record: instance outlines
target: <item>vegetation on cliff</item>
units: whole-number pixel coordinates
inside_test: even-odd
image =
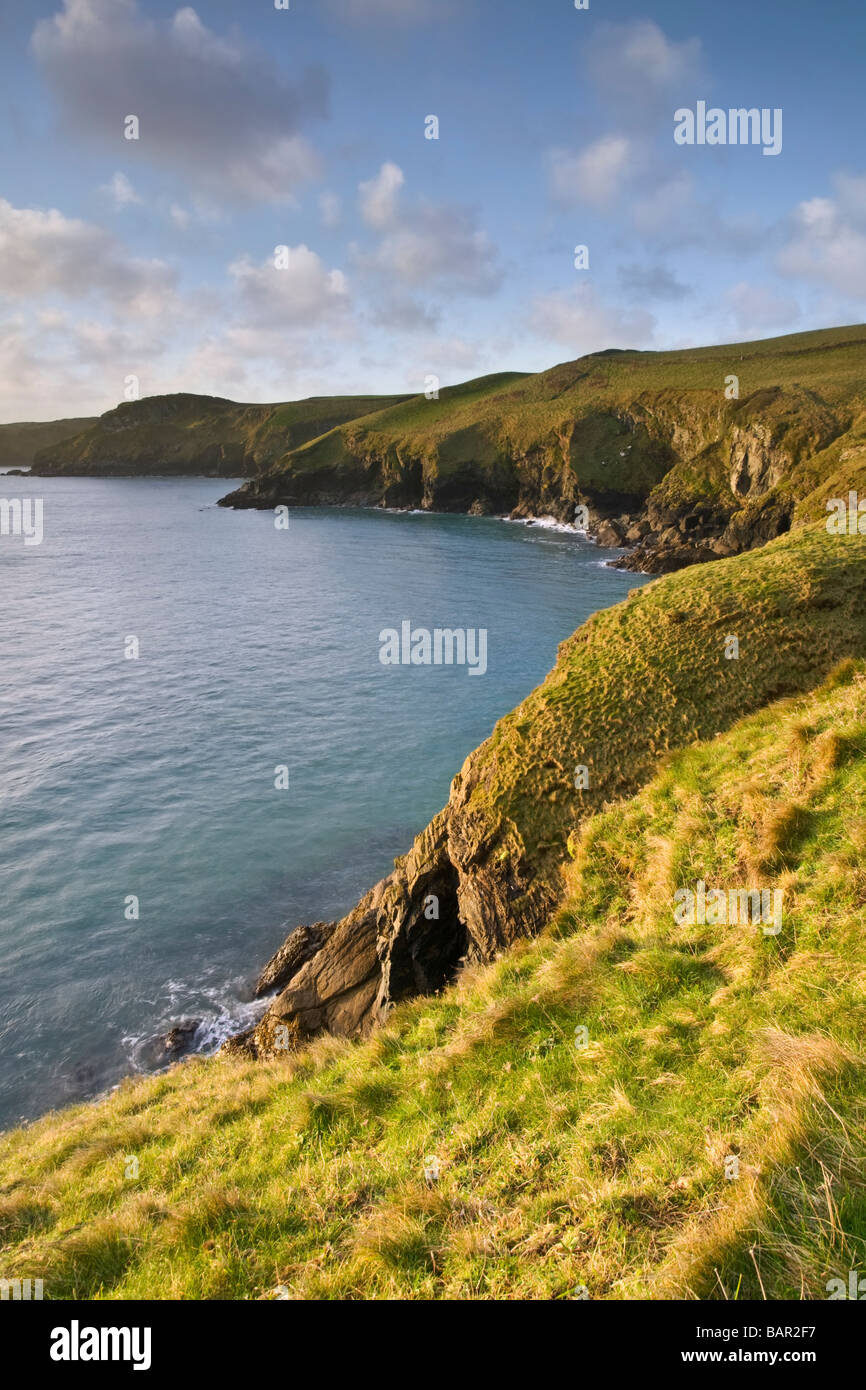
[[[620,563],[630,569],[660,573],[753,548],[822,513],[827,497],[866,487],[866,326],[856,325],[759,341],[669,352],[603,351],[534,375],[506,371],[420,396],[326,397],[275,405],[248,405],[183,393],[121,404],[72,439],[37,451],[34,472],[127,476],[150,473],[249,477],[248,483],[221,501],[231,507],[356,504],[526,516],[549,514],[570,522],[582,506],[593,534],[605,545],[633,548]]]
[[[866,488],[866,327],[860,325],[753,342],[668,352],[606,351],[534,375],[490,377],[445,390],[433,401],[421,396],[346,424],[285,454],[270,470],[224,500],[231,506],[348,502],[523,515],[549,514],[571,521],[576,504],[586,508],[602,543],[639,545],[630,567],[658,571],[746,550],[786,531],[793,521],[822,511],[828,482]]]
[[[32,465],[36,453],[57,445],[62,441],[71,439],[93,426],[97,422],[92,418],[72,418],[48,422],[18,423],[0,424],[0,466],[14,468],[26,468]]]
[[[316,397],[301,401],[263,405],[244,405],[220,398],[180,393],[123,403],[92,422],[84,432],[39,450],[34,460],[34,472],[45,475],[63,474],[108,476],[199,473],[227,477],[251,475],[271,465],[281,454],[348,420],[401,400],[398,396],[362,397]]]
[[[336,925],[320,924],[318,948],[269,979],[281,991],[255,1029],[237,1044],[266,1057],[288,1040],[292,1046],[318,1030],[351,1033],[383,1019],[392,1004],[408,995],[433,990],[449,979],[458,959],[489,960],[499,949],[540,930],[560,901],[569,839],[584,816],[640,788],[667,754],[727,728],[733,721],[775,699],[812,688],[845,656],[866,657],[866,536],[830,537],[822,524],[812,524],[732,561],[690,568],[635,590],[627,601],[594,616],[560,647],[558,663],[543,684],[497,725],[489,739],[470,755],[452,786],[449,802],[385,879]],[[438,917],[429,920],[428,896],[436,897]],[[738,657],[729,657],[731,637],[737,640]]]
[[[821,525],[790,534],[758,552],[656,581],[564,642],[555,671],[468,761],[456,785],[467,793],[453,827],[430,828],[424,854],[444,843],[450,859],[474,837],[479,893],[497,865],[518,926],[430,996],[401,1001],[367,1038],[318,1037],[298,1052],[255,1063],[240,1055],[182,1063],[156,1079],[130,1081],[105,1100],[49,1116],[0,1139],[0,1208],[5,1274],[45,1278],[47,1297],[254,1297],[331,1298],[825,1298],[827,1282],[861,1266],[866,1244],[866,1109],[862,1040],[866,1009],[866,879],[866,536],[831,537]],[[681,924],[674,919],[675,893],[702,880],[730,891],[763,886],[783,894],[782,930],[772,935],[753,922]],[[590,767],[590,788],[575,791],[574,764]],[[525,855],[526,891],[513,894],[514,870]],[[726,637],[739,636],[739,658],[725,659]],[[548,887],[532,896],[536,872]]]

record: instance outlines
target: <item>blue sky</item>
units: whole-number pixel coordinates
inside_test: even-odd
[[[3,0],[0,28],[0,420],[43,419],[100,412],[122,400],[127,376],[138,376],[142,395],[186,389],[253,401],[347,392],[422,390],[430,373],[449,383],[499,369],[537,370],[606,346],[660,348],[761,337],[866,319],[866,164],[862,83],[866,22],[857,3],[768,0],[696,5],[693,0],[591,0],[586,11],[562,0],[296,0],[284,12],[270,0],[210,0],[195,7],[152,0]],[[702,100],[715,107],[781,108],[783,141],[776,157],[753,145],[677,146],[673,112]],[[124,118],[139,116],[139,140],[124,139]],[[573,266],[578,243],[589,247],[589,269]],[[439,140],[425,139],[425,117],[439,118]]]

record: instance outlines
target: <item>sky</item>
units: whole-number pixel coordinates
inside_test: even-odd
[[[184,390],[259,402],[327,394],[422,392],[432,376],[444,386],[497,370],[535,371],[607,347],[659,349],[746,340],[866,320],[866,152],[863,145],[866,17],[861,0],[595,1],[578,10],[573,0],[287,0],[202,0],[196,7],[157,0],[0,0],[0,422],[101,414],[137,387],[142,396]],[[725,112],[740,107],[781,112],[781,150],[767,155],[761,144],[677,144],[675,113],[702,103]]]

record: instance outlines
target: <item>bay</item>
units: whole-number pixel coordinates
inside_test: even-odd
[[[3,476],[2,496],[43,498],[44,537],[29,547],[19,535],[0,539],[0,1127],[102,1091],[129,1072],[156,1067],[152,1039],[182,1019],[200,1019],[195,1048],[207,1052],[258,1015],[249,993],[257,972],[294,923],[340,916],[379,878],[443,804],[464,758],[553,667],[557,647],[591,612],[621,600],[640,578],[604,567],[610,553],[572,532],[487,518],[350,509],[298,509],[280,531],[271,513],[220,510],[216,500],[239,484],[231,479],[43,479]],[[466,666],[385,666],[379,659],[381,630],[412,626],[487,630],[487,670],[473,679]],[[288,771],[288,790],[275,788],[280,767]]]

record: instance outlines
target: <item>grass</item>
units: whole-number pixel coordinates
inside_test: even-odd
[[[245,405],[219,398],[181,393],[124,403],[89,424],[89,428],[59,443],[57,433],[38,450],[36,469],[62,473],[187,473],[195,470],[226,476],[254,473],[272,464],[282,454],[350,419],[401,401],[400,396],[316,397],[301,401],[266,405]]]
[[[7,467],[30,467],[37,452],[77,435],[95,424],[95,418],[73,418],[48,422],[0,424],[0,465]]]
[[[825,1298],[827,1281],[861,1265],[866,1253],[866,1098],[862,1041],[866,1020],[866,665],[849,660],[813,693],[774,702],[719,735],[673,754],[642,790],[587,817],[571,838],[565,901],[538,939],[520,943],[488,965],[470,967],[441,994],[398,1007],[387,1026],[362,1042],[325,1038],[280,1063],[192,1060],[154,1079],[129,1081],[107,1099],[48,1116],[0,1140],[0,1216],[4,1276],[44,1277],[49,1298],[256,1298],[373,1299],[603,1298]],[[765,936],[757,926],[676,926],[672,894],[700,878],[725,887],[781,886],[785,905],[781,935]],[[438,1182],[423,1175],[429,1155],[441,1161]],[[134,1155],[139,1176],[124,1177]]]
[[[734,490],[732,458],[761,459],[764,476],[750,487],[756,495],[802,502],[805,520],[822,516],[828,476],[845,496],[849,487],[866,486],[866,327],[858,325],[759,341],[669,352],[601,352],[532,375],[506,374],[443,390],[436,401],[417,397],[357,419],[285,453],[266,476],[266,492],[283,490],[294,501],[314,500],[322,494],[465,510],[475,495],[489,507],[548,505],[558,513],[579,497],[618,495],[626,508],[653,496],[660,506],[696,505],[710,499],[733,510],[742,505],[741,484]],[[738,378],[738,399],[726,399],[726,383],[733,374]]]
[[[520,707],[499,722],[490,739],[469,758],[457,782],[456,837],[463,844],[483,843],[483,854],[532,869],[528,902],[548,883],[557,900],[568,838],[581,816],[638,789],[670,752],[726,729],[736,719],[776,698],[812,688],[844,657],[866,655],[866,537],[830,537],[822,525],[812,525],[739,557],[669,575],[633,591],[627,601],[595,615],[560,647],[556,668]],[[589,788],[576,791],[574,773],[578,764],[589,768]],[[739,659],[725,659],[728,636],[739,638]],[[460,860],[473,863],[477,857],[464,847]],[[522,911],[522,898],[511,906],[514,913]]]

